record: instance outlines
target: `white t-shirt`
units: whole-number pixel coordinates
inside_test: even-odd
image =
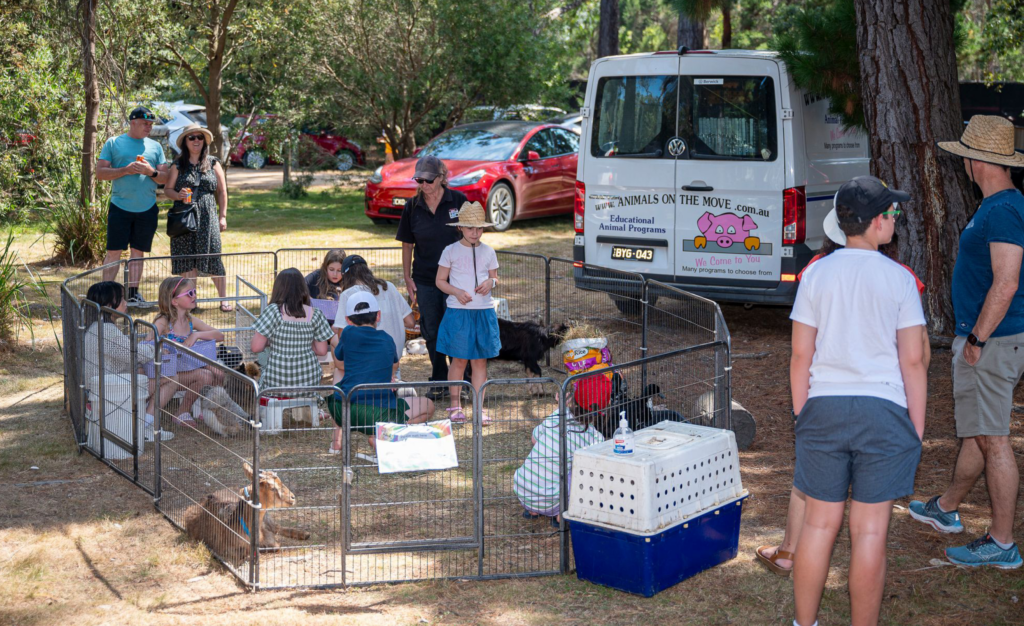
[[[387,289],[382,289],[375,297],[381,310],[381,318],[377,328],[386,332],[395,342],[398,358],[401,358],[405,344],[405,331],[404,318],[411,313],[411,309],[405,297],[401,295],[393,283],[386,281]],[[344,315],[347,299],[354,293],[361,291],[372,293],[370,289],[362,285],[356,285],[343,291],[339,297],[339,307],[333,326],[337,328],[343,328],[348,325]]]
[[[455,287],[473,295],[473,299],[466,305],[461,304],[456,297],[450,295],[447,299],[447,307],[462,309],[484,309],[493,308],[493,301],[490,295],[485,296],[475,293],[476,286],[490,280],[488,270],[497,270],[499,266],[495,251],[488,245],[480,243],[474,248],[464,245],[460,241],[445,247],[437,265],[450,268],[449,283]],[[474,277],[474,254],[475,256],[475,280]]]
[[[898,358],[896,330],[926,324],[914,276],[904,268],[879,252],[847,248],[835,252],[811,265],[802,276],[790,319],[816,328],[815,350],[810,369],[810,387],[808,397],[833,396],[871,396],[891,401],[903,407],[908,405]]]

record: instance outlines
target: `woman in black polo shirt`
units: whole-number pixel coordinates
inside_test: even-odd
[[[420,331],[425,341],[432,367],[431,381],[448,381],[448,364],[445,356],[436,352],[437,333],[446,309],[447,296],[434,285],[442,250],[460,238],[459,230],[446,225],[458,221],[458,211],[467,200],[465,194],[447,187],[447,168],[439,158],[429,155],[418,159],[414,175],[418,188],[415,197],[404,207],[395,239],[403,243],[402,259],[405,283],[412,301],[419,303],[420,319]]]

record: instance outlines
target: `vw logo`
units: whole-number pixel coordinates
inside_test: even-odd
[[[681,137],[672,137],[667,144],[667,150],[670,156],[677,157],[683,154],[686,150],[686,143]]]

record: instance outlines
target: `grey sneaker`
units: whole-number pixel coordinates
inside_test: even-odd
[[[945,549],[945,553],[949,561],[956,565],[970,567],[992,566],[1002,569],[1018,569],[1024,564],[1016,544],[1005,550],[997,545],[988,533],[986,535],[964,546]]]
[[[961,533],[964,529],[958,511],[946,512],[942,511],[938,504],[939,496],[935,496],[926,503],[918,500],[910,501],[909,506],[909,511],[912,518],[929,525],[941,532],[948,533]]]
[[[155,303],[151,303],[144,300],[141,296],[136,293],[126,298],[127,303],[129,307],[140,308],[153,308],[155,305]]]

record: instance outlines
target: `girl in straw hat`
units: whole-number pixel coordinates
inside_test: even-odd
[[[486,381],[487,359],[497,357],[501,347],[497,318],[490,293],[497,283],[498,262],[494,249],[480,241],[485,227],[494,225],[486,221],[483,206],[477,202],[465,202],[459,212],[458,221],[448,225],[457,227],[462,235],[460,240],[446,247],[441,255],[436,280],[436,287],[447,294],[447,308],[438,332],[437,351],[452,357],[452,362],[449,368],[449,380],[458,381],[462,379],[467,363],[472,363],[471,377],[474,388],[479,390]],[[457,423],[467,421],[461,407],[459,386],[451,386],[450,391],[451,405],[447,410],[451,421]],[[480,423],[485,426],[491,420],[480,410]]]

